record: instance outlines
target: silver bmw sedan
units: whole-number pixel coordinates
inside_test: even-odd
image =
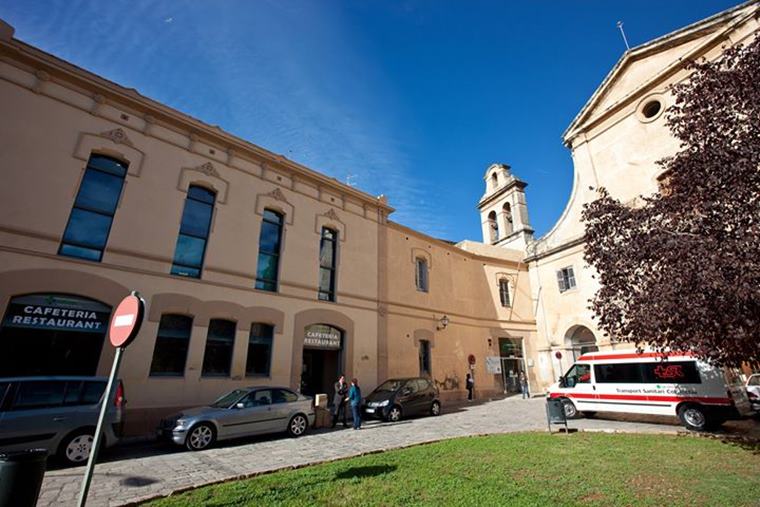
[[[242,389],[236,389],[224,395],[208,406],[187,409],[182,412],[162,421],[158,431],[160,436],[194,451],[206,449],[216,441],[253,435],[282,432],[286,432],[295,437],[303,435],[309,426],[314,424],[315,412],[312,398],[298,394],[285,387],[254,386]]]

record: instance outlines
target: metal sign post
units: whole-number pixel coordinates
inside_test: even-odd
[[[109,327],[109,340],[116,349],[114,360],[109,378],[101,403],[101,407],[92,446],[90,452],[83,482],[80,491],[78,506],[83,507],[85,506],[97,456],[101,445],[103,425],[108,408],[113,396],[114,386],[124,350],[134,339],[138,333],[144,316],[145,301],[133,290],[130,295],[123,299],[114,312]]]

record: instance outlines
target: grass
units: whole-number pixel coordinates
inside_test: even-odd
[[[275,473],[203,488],[155,501],[149,505],[162,507],[196,505],[211,506],[397,506],[428,505],[432,506],[639,505],[666,506],[760,505],[760,492],[757,481],[760,474],[760,455],[757,450],[711,439],[680,436],[579,433],[568,435],[528,433],[456,439]]]

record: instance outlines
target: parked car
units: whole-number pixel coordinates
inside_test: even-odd
[[[91,449],[102,400],[107,382],[107,377],[42,377],[0,378],[0,452],[14,451],[32,448],[45,448],[49,454],[58,456],[65,464],[78,465],[86,463]],[[110,403],[103,431],[103,443],[109,447],[117,442],[123,426],[122,410],[126,402],[123,385],[120,380]]]
[[[418,415],[440,415],[441,405],[438,388],[426,378],[404,378],[402,379],[391,379],[384,382],[367,396],[364,403],[363,412],[367,417],[381,419],[393,422],[398,421],[403,417]]]
[[[592,416],[598,412],[617,412],[637,414],[666,415],[677,416],[687,429],[702,431],[711,429],[730,419],[737,419],[751,415],[752,409],[736,369],[722,369],[698,360],[690,354],[672,352],[665,357],[659,352],[640,352],[630,351],[596,352],[583,354],[559,381],[549,388],[549,397],[562,399],[567,418],[574,418],[580,415]]]
[[[281,432],[286,432],[293,437],[302,436],[314,422],[315,412],[312,398],[298,394],[285,387],[255,386],[242,389],[236,389],[224,395],[208,406],[187,409],[161,422],[158,435],[190,450],[196,451],[208,448],[217,441],[247,436]]]
[[[747,395],[754,411],[760,412],[760,374],[756,373],[749,376],[746,382],[746,387]]]

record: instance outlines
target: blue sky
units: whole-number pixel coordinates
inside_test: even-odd
[[[572,187],[572,162],[559,137],[625,49],[615,22],[622,20],[632,47],[735,5],[736,1],[711,0],[453,1],[327,0],[185,1],[181,2],[127,1],[0,1],[0,16],[15,27],[17,38],[275,152],[376,195],[385,194],[396,209],[391,219],[445,240],[481,239],[476,204],[484,190],[483,173],[491,162],[509,163],[515,174],[529,183],[527,190],[530,217],[538,237],[549,230],[563,211]]]

